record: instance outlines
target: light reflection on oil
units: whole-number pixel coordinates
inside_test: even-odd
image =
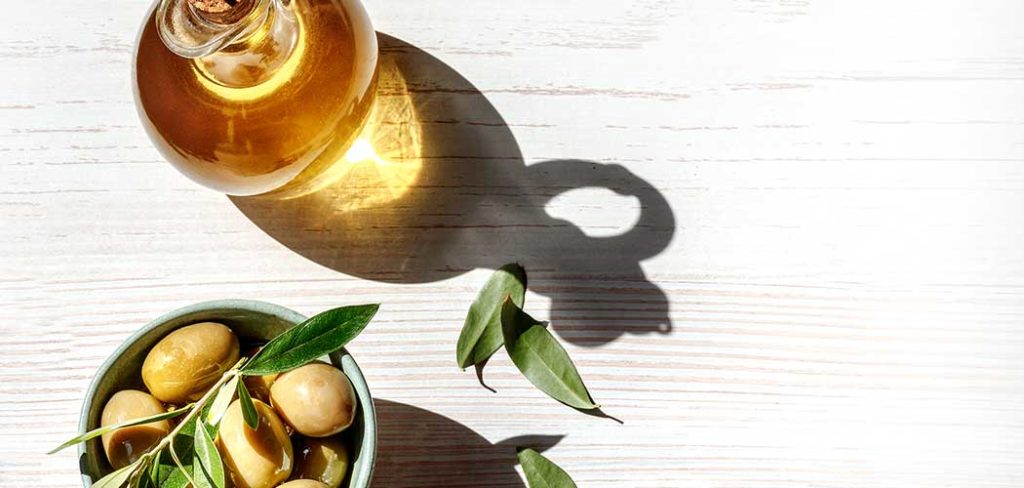
[[[401,197],[413,186],[423,166],[421,127],[405,77],[393,59],[384,56],[380,59],[377,92],[374,105],[363,128],[344,157],[309,181],[289,184],[287,193],[267,194],[272,198],[289,199],[307,196],[318,199],[329,200],[332,212],[344,212],[384,205]]]

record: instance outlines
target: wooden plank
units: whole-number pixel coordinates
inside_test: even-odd
[[[1024,481],[1024,226],[1024,37],[1020,2],[695,0],[469,2],[465,0],[367,3],[378,29],[421,51],[418,93],[448,109],[422,112],[441,166],[430,166],[412,193],[429,207],[405,204],[340,217],[327,206],[272,206],[232,200],[198,187],[161,160],[138,124],[131,87],[132,48],[146,2],[46,2],[59,15],[43,17],[36,3],[12,3],[0,26],[0,308],[8,313],[0,332],[0,487],[78,485],[74,453],[41,454],[73,433],[84,390],[98,365],[133,330],[163,312],[204,299],[242,297],[272,301],[308,314],[345,303],[381,301],[380,317],[352,347],[378,400],[382,427],[377,487],[523,486],[512,462],[517,441],[551,447],[546,453],[585,487],[1020,486]],[[520,259],[531,273],[527,307],[563,339],[596,399],[625,424],[579,415],[535,391],[500,354],[484,371],[490,393],[454,364],[454,346],[467,306],[494,266]],[[475,88],[459,99],[446,90],[454,82]],[[487,144],[466,144],[468,134]]]

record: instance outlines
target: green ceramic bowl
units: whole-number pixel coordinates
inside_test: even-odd
[[[283,307],[263,302],[244,300],[221,300],[200,303],[170,312],[149,323],[120,345],[98,370],[87,392],[81,413],[79,429],[82,433],[99,427],[102,409],[108,399],[117,391],[130,388],[144,390],[140,371],[147,352],[161,339],[175,329],[198,322],[213,321],[225,324],[237,333],[241,340],[266,341],[306,319],[302,314]],[[349,488],[369,488],[376,455],[376,420],[373,402],[364,377],[355,361],[346,350],[342,349],[324,358],[347,374],[358,397],[358,408],[353,424],[346,432],[351,441],[352,455],[349,474],[342,486]],[[97,480],[112,471],[105,457],[100,439],[96,438],[79,446],[79,460],[84,486],[88,488]]]

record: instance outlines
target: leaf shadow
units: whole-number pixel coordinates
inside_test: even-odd
[[[566,436],[558,435],[523,435],[505,439],[494,445],[510,449],[514,452],[519,448],[528,447],[542,453],[558,444]]]

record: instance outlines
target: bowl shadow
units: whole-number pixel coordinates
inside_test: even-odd
[[[455,70],[430,54],[394,37],[378,33],[381,52],[377,101],[378,127],[402,137],[378,138],[373,144],[397,144],[389,139],[402,139],[401,147],[375,155],[374,177],[346,167],[335,182],[311,194],[296,198],[230,197],[238,209],[268,235],[295,252],[326,267],[350,275],[388,283],[420,283],[440,281],[480,268],[494,269],[512,260],[522,263],[530,276],[529,289],[551,299],[551,326],[562,338],[581,346],[600,346],[626,333],[670,332],[669,301],[662,288],[648,279],[640,263],[667,248],[675,232],[674,215],[665,197],[652,185],[622,166],[575,159],[549,160],[526,165],[512,131],[488,99]],[[624,196],[635,197],[640,207],[640,220],[626,233],[612,237],[590,237],[570,221],[551,217],[544,209],[551,199],[572,189],[602,187]]]
[[[378,420],[378,452],[372,486],[391,488],[462,487],[478,487],[527,488],[515,468],[517,462],[516,447],[530,447],[542,452],[559,443],[564,436],[521,436],[493,443],[467,427],[449,418],[414,406],[388,400],[374,399]]]

